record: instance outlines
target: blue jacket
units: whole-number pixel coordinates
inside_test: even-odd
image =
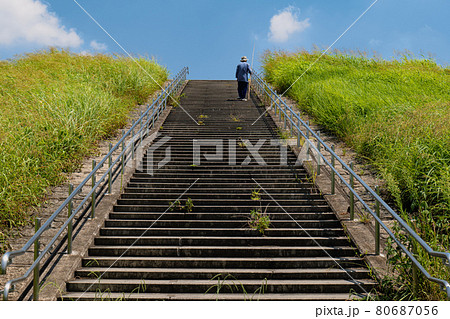
[[[239,81],[248,82],[248,74],[252,74],[250,66],[247,62],[240,62],[237,66],[236,73],[236,77],[238,82]]]

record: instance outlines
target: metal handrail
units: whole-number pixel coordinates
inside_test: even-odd
[[[99,180],[93,183],[91,190],[86,194],[78,206],[72,210],[72,213],[61,227],[56,234],[38,255],[23,276],[9,280],[2,291],[3,295],[3,300],[8,300],[9,293],[14,287],[16,283],[26,280],[35,269],[39,269],[39,265],[46,254],[68,226],[70,225],[77,214],[89,200],[91,198],[95,199],[99,195],[96,190],[102,185],[106,184],[110,185],[115,179],[114,173],[115,167],[122,168],[116,171],[117,175],[123,173],[123,169],[131,158],[129,155],[134,153],[139,146],[142,140],[149,132],[162,112],[166,109],[168,99],[173,99],[173,96],[178,95],[189,72],[189,67],[184,67],[174,78],[169,84],[162,88],[162,92],[153,100],[151,104],[147,104],[147,109],[131,127],[120,139],[109,151],[105,156],[93,169],[80,184],[76,187],[59,207],[35,233],[27,242],[23,247],[15,251],[7,252],[2,256],[0,274],[6,274],[7,269],[15,257],[25,254],[39,239],[45,231],[50,228],[52,223],[66,208],[90,181],[94,181],[97,173],[108,161],[109,167]],[[93,217],[95,208],[100,202],[102,198],[98,202],[94,201],[90,203]],[[119,147],[123,147],[116,159],[112,161],[113,154]],[[131,141],[125,146],[125,141],[129,137]],[[39,299],[35,295],[34,300]],[[138,126],[141,127],[135,132]]]
[[[317,133],[313,131],[287,103],[254,71],[252,77],[253,82],[252,84],[254,91],[261,95],[268,97],[272,108],[275,107],[275,112],[282,112],[285,120],[288,119],[291,127],[297,130],[297,139],[301,134],[306,142],[308,148],[312,148],[317,154],[318,158],[318,167],[320,167],[320,159],[339,177],[342,182],[364,207],[384,229],[387,233],[397,245],[408,257],[413,263],[424,275],[428,280],[439,284],[441,289],[446,292],[448,298],[450,298],[450,285],[447,281],[431,276],[425,268],[418,262],[413,253],[408,250],[400,241],[390,229],[363,199],[359,195],[356,191],[343,177],[334,166],[322,153],[321,146],[323,146],[328,153],[341,164],[343,168],[367,190],[378,203],[382,205],[386,210],[400,225],[409,235],[421,245],[430,256],[439,257],[446,266],[450,267],[450,253],[433,250],[370,186],[369,186],[332,150],[320,137]],[[311,134],[318,144],[318,148],[310,141],[309,137]],[[306,134],[301,130],[301,126],[306,130]]]

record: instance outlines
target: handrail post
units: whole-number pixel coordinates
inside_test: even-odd
[[[418,269],[416,265],[412,262],[412,288],[414,296],[417,296],[419,282],[418,281]],[[413,238],[411,237],[408,238],[410,239],[412,246],[412,251],[413,255],[416,255],[417,253],[417,245]]]
[[[281,123],[282,117],[282,112],[281,99],[279,98],[277,98],[277,106],[279,113],[279,120]]]
[[[141,119],[140,124],[139,135],[139,139],[138,148],[142,145],[143,133],[144,123],[143,119]],[[141,115],[140,119],[142,117]]]
[[[273,93],[269,93],[270,97],[270,110],[274,109],[273,108],[274,101],[275,97]]]
[[[153,129],[155,125],[155,116],[152,116],[152,120],[151,127]],[[153,108],[153,110],[152,115],[155,111],[156,103]]]
[[[380,255],[380,224],[377,219],[375,222],[375,253],[376,255]],[[378,200],[376,200],[375,207],[376,214],[379,219],[381,217],[380,210],[380,204]],[[375,191],[379,196],[379,187],[377,184],[375,187]]]
[[[34,269],[33,278],[33,300],[38,302],[39,298],[39,283],[40,271],[40,267],[39,262]],[[40,243],[39,238],[37,238],[34,243],[34,262],[39,257],[39,253]],[[38,232],[38,231],[41,226],[41,218],[35,218],[35,233]]]
[[[109,170],[108,175],[108,194],[111,194],[112,192],[112,159],[111,154],[110,154],[108,159],[108,166]],[[109,146],[109,153],[112,153],[111,152],[112,148],[112,144],[110,141]]]
[[[134,160],[135,154],[134,145],[135,147],[135,142],[134,138],[135,140],[134,128],[132,128],[131,135],[131,147],[132,159]],[[134,127],[135,122],[133,119],[132,124]]]
[[[124,139],[121,144],[122,148],[121,165],[121,175],[122,181],[124,176],[125,160],[125,146]]]
[[[290,114],[290,121],[289,126],[290,124],[290,131],[292,137],[294,130],[293,132],[294,126],[294,119],[293,114],[291,109]]]
[[[309,161],[309,153],[310,145],[309,142],[310,144],[309,136],[310,138],[310,133],[309,129],[307,129],[306,134],[306,161]],[[306,121],[307,126],[309,127],[309,121]]]
[[[72,254],[72,241],[73,225],[72,220],[71,220],[68,225],[67,236],[68,243],[67,244],[67,252],[68,254]],[[71,214],[72,216],[73,208],[73,204],[71,199],[68,204],[68,217],[70,218]],[[72,194],[73,190],[73,184],[70,183],[69,186],[69,196]]]
[[[163,93],[163,101],[164,103],[162,109],[163,111],[166,108],[167,100],[168,91],[167,93],[168,85],[164,88]]]
[[[335,146],[333,145],[331,145],[331,148],[333,152],[331,155],[331,162],[333,170],[332,168],[331,171],[331,194],[334,195],[335,195],[335,174],[334,170],[335,166],[335,158],[334,154],[335,150]]]
[[[354,178],[352,173],[350,171],[350,187],[351,185],[350,194],[350,220],[354,221],[354,192],[353,194],[354,186]],[[350,167],[353,172],[353,162],[354,161],[350,162]]]
[[[92,176],[92,187],[93,193],[92,191],[91,209],[91,219],[94,219],[95,215],[96,199],[96,189],[94,188],[96,183],[96,172],[94,172],[94,174]],[[96,160],[92,160],[92,169],[94,170],[96,166]]]
[[[320,133],[320,131],[317,131],[318,138],[317,141],[317,175],[320,175],[321,173],[320,167],[321,165],[321,156],[320,158],[321,150]]]

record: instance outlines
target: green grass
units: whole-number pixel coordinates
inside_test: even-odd
[[[301,109],[313,116],[318,123],[342,139],[356,150],[360,156],[370,161],[386,183],[387,190],[404,219],[408,221],[422,238],[434,249],[444,251],[450,246],[450,225],[448,221],[450,216],[450,69],[439,66],[432,60],[405,56],[401,59],[390,61],[353,56],[337,52],[325,55],[314,65],[321,52],[304,52],[289,53],[268,51],[263,58],[265,77],[279,92],[284,92],[308,67],[312,66],[286,94],[297,101]],[[435,299],[443,298],[436,285],[430,284],[425,280],[420,280],[420,292],[414,293],[403,286],[402,298]],[[422,263],[434,275],[450,280],[448,271],[439,260],[429,258],[419,249],[418,255]],[[397,262],[397,267],[406,281],[410,280],[409,274],[411,267],[396,251],[391,250],[391,260]],[[404,242],[409,244],[405,237]]]
[[[84,56],[76,55],[69,52],[51,49],[46,51],[25,55],[10,61],[0,61],[0,236],[0,246],[4,249],[5,236],[12,230],[24,225],[30,220],[30,207],[39,206],[49,187],[61,183],[65,178],[64,173],[71,172],[79,166],[83,157],[92,152],[98,141],[107,138],[126,123],[129,112],[137,104],[146,102],[148,96],[160,87],[130,58],[106,55]],[[137,58],[138,63],[161,84],[165,82],[168,76],[168,71],[152,60]]]

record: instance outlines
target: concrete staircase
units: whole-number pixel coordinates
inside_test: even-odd
[[[144,157],[142,167],[136,171],[103,227],[73,280],[67,283],[67,292],[60,298],[66,300],[250,300],[342,300],[362,297],[374,287],[375,283],[333,212],[308,178],[304,169],[295,165],[296,157],[289,149],[287,153],[288,165],[280,165],[280,146],[270,145],[270,139],[277,139],[275,125],[267,115],[252,125],[264,110],[252,101],[237,101],[236,83],[232,81],[189,81],[179,107],[174,108],[163,125],[159,139],[170,136],[170,140],[152,152],[155,165],[167,155],[166,150],[170,146],[171,161],[159,169],[153,166],[153,175],[148,174],[148,154]],[[216,146],[201,146],[200,165],[193,165],[193,139],[223,139],[223,158],[208,160],[203,156],[216,154]],[[250,211],[259,207],[270,215],[270,227],[262,233],[249,227]],[[267,165],[259,165],[243,143],[246,138],[254,145],[263,138],[267,141],[257,151]],[[196,125],[185,111],[197,120],[203,125]],[[230,160],[229,152],[235,150],[236,156]],[[247,158],[252,159],[247,165],[241,165]]]

